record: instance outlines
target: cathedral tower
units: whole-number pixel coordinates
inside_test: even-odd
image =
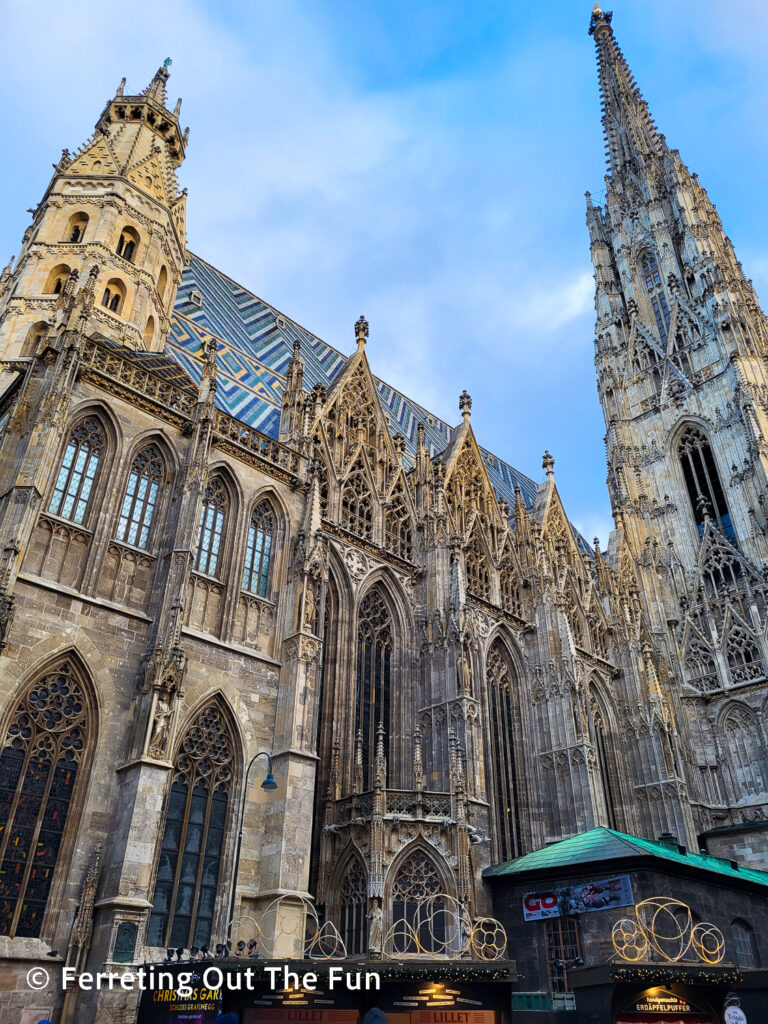
[[[739,824],[747,804],[760,816],[761,800],[768,800],[768,768],[757,737],[760,708],[766,690],[765,600],[763,570],[768,562],[765,534],[766,508],[768,385],[765,360],[768,347],[768,326],[751,282],[745,276],[715,208],[702,185],[658,131],[615,38],[609,13],[595,5],[589,30],[595,39],[608,167],[604,206],[598,207],[587,193],[587,217],[596,282],[596,364],[599,394],[605,416],[609,492],[616,524],[637,566],[645,608],[659,648],[671,668],[671,680],[683,723],[688,721],[689,787],[700,827],[713,823]]]
[[[15,269],[9,266],[0,277],[0,357],[31,356],[38,341],[59,324],[70,299],[88,283],[91,295],[83,329],[86,334],[96,332],[129,348],[161,350],[169,329],[170,316],[185,260],[185,216],[186,190],[179,192],[175,172],[184,159],[187,134],[179,128],[180,99],[172,113],[167,109],[166,86],[170,71],[163,65],[141,95],[125,96],[125,78],[100,116],[94,134],[73,156],[65,149],[26,233]]]

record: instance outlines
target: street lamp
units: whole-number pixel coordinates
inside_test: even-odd
[[[228,928],[228,935],[234,918],[237,882],[238,878],[243,834],[245,807],[248,791],[248,785],[251,769],[260,756],[267,757],[267,773],[260,786],[264,791],[271,792],[278,788],[273,773],[273,764],[271,755],[265,751],[261,751],[254,755],[247,766],[239,815],[239,829],[233,876],[232,890]]]

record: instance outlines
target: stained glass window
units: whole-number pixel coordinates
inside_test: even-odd
[[[156,445],[149,445],[139,452],[133,462],[117,528],[117,540],[142,548],[147,548],[152,520],[164,474],[164,462]]]
[[[157,873],[153,904],[147,935],[147,945],[190,948],[210,944],[232,775],[233,743],[221,709],[212,702],[199,713],[184,735],[176,758]]]
[[[105,437],[101,426],[95,418],[87,418],[78,424],[73,430],[68,441],[49,507],[49,512],[79,524],[83,523],[100,458],[105,446]]]
[[[195,563],[195,567],[198,571],[212,576],[216,575],[218,566],[224,526],[228,504],[226,492],[223,482],[220,477],[214,477],[206,489],[200,515],[198,544]]]
[[[266,500],[259,503],[253,511],[249,527],[242,587],[245,590],[263,597],[267,597],[274,531],[274,517],[271,505]]]
[[[392,647],[392,625],[390,613],[381,593],[376,588],[366,595],[360,605],[358,635],[356,693],[356,731],[362,734],[363,779],[365,785],[372,787],[374,783],[373,768],[377,728],[380,723],[384,726],[386,744],[389,740],[391,711],[390,703]]]
[[[0,935],[39,937],[73,793],[82,761],[88,726],[85,699],[70,662],[64,661],[52,672],[46,674],[29,688],[15,709],[0,758]]]

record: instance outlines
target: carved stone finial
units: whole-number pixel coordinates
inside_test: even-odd
[[[116,97],[123,96],[126,84],[126,79],[124,76],[121,80],[119,85],[116,91]]]
[[[546,472],[547,478],[553,478],[554,474],[554,470],[555,460],[547,449],[546,449],[542,459],[542,467]]]
[[[712,511],[708,500],[703,494],[699,493],[696,500],[697,509],[704,522],[706,523],[712,520]]]
[[[358,348],[364,347],[366,339],[369,337],[369,326],[368,322],[362,313],[355,324],[355,334]]]
[[[464,419],[466,420],[471,416],[472,399],[468,392],[464,389],[459,398],[459,409]]]

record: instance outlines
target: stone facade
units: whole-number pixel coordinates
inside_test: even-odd
[[[702,188],[656,133],[613,40],[608,16],[593,19],[613,162],[605,210],[588,207],[597,284],[599,385],[608,424],[609,485],[618,525],[606,552],[590,548],[570,526],[546,452],[539,489],[501,495],[471,426],[471,398],[462,393],[459,422],[440,451],[428,439],[430,416],[409,437],[393,430],[367,359],[368,322],[355,324],[356,349],[327,383],[304,384],[320,342],[303,351],[297,325],[273,315],[278,343],[294,340],[280,381],[279,428],[262,431],[230,412],[214,333],[198,353],[199,381],[184,370],[167,342],[185,258],[184,194],[175,181],[188,138],[166,103],[166,68],[136,97],[119,88],[81,151],[63,155],[24,239],[19,261],[0,276],[0,687],[7,808],[20,859],[0,845],[3,870],[14,875],[2,898],[0,1010],[51,1015],[59,995],[30,995],[23,978],[32,963],[130,964],[244,933],[274,897],[311,898],[355,953],[366,948],[370,899],[382,900],[385,932],[420,892],[446,892],[479,916],[489,910],[482,869],[601,823],[641,836],[672,833],[693,846],[699,831],[762,817],[767,775],[762,733],[764,621],[765,321]],[[714,489],[696,521],[675,445],[691,423],[709,439],[686,441],[708,467],[714,457],[728,508]],[[653,244],[670,319],[664,352],[637,267]],[[133,1019],[131,995],[80,996],[78,1014],[100,1003],[110,1020]],[[259,790],[262,751],[272,755],[277,791]],[[27,831],[19,832],[26,777],[35,785]]]

